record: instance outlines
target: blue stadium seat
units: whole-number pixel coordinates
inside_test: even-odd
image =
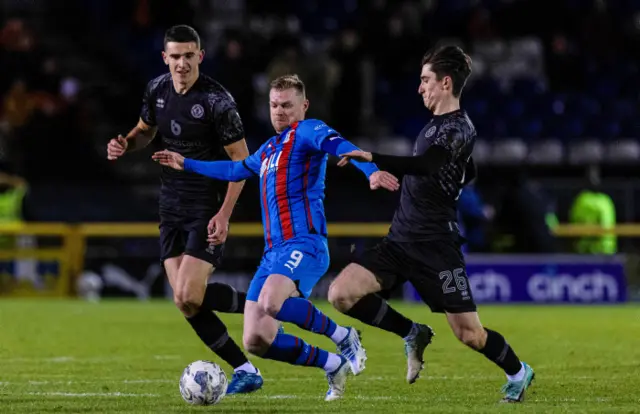
[[[586,132],[588,135],[598,137],[602,139],[611,139],[620,137],[622,131],[622,127],[618,121],[606,117],[600,118],[594,118],[589,121],[588,125],[588,129]]]
[[[488,76],[477,79],[469,89],[473,94],[478,96],[482,96],[489,99],[502,95],[502,90],[498,82],[493,78]]]
[[[614,77],[609,76],[605,77],[597,78],[592,85],[592,90],[595,96],[599,99],[606,99],[613,98],[619,95],[621,88],[620,80]]]
[[[638,101],[636,100],[622,98],[614,100],[607,108],[607,112],[609,116],[615,119],[622,120],[637,118],[640,113],[639,108]]]
[[[587,118],[600,115],[602,112],[602,107],[600,102],[595,98],[591,96],[585,95],[575,95],[570,97],[566,111],[567,114]]]
[[[506,116],[509,119],[519,118],[523,116],[527,109],[524,101],[520,99],[515,98],[508,99],[500,105],[502,111],[502,115]]]
[[[472,120],[477,119],[481,117],[485,117],[489,114],[490,108],[490,104],[487,100],[480,98],[473,98],[468,99],[464,99],[461,103],[462,107],[465,109]]]
[[[476,128],[478,135],[483,137],[488,140],[495,140],[495,139],[507,136],[507,131],[508,133],[506,122],[502,118],[498,117],[487,117],[476,120],[472,120]]]
[[[518,122],[516,128],[515,135],[521,137],[526,140],[531,140],[539,138],[542,135],[544,128],[542,120],[539,118],[528,118]]]
[[[545,88],[544,84],[541,80],[533,78],[517,78],[512,81],[512,93],[515,95],[524,99],[530,99],[537,96],[541,95],[545,92]]]
[[[582,119],[575,117],[561,117],[555,121],[555,132],[553,135],[561,139],[566,140],[582,137],[584,133],[585,129],[584,123]]]

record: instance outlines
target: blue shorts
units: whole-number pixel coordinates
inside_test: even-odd
[[[247,294],[247,300],[257,302],[264,283],[271,274],[278,274],[286,276],[294,281],[300,293],[304,298],[308,298],[317,282],[324,276],[328,269],[330,262],[329,250],[326,238],[319,235],[305,235],[295,237],[276,247],[269,250],[264,254],[259,267],[250,284]]]

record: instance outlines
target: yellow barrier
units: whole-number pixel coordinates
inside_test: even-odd
[[[25,235],[59,237],[63,240],[59,248],[35,249],[36,250],[15,249],[0,251],[0,260],[10,260],[16,258],[31,258],[43,260],[58,260],[61,274],[58,285],[53,293],[49,292],[46,294],[65,295],[72,291],[72,279],[84,270],[84,259],[87,239],[91,237],[159,237],[158,223],[95,223],[75,224],[53,223],[26,223],[24,224],[0,224],[0,235]],[[554,233],[559,237],[568,238],[614,234],[621,237],[640,237],[640,223],[622,223],[610,229],[589,225],[559,224]],[[389,223],[353,223],[328,223],[328,234],[332,237],[382,237],[388,233]],[[261,223],[231,223],[229,234],[233,237],[263,237],[263,228]]]

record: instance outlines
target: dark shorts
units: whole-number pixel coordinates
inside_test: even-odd
[[[460,243],[454,240],[438,240],[408,243],[391,241],[385,238],[373,248],[368,250],[355,262],[372,272],[378,280],[383,290],[381,294],[385,296],[397,287],[406,282],[410,282],[427,305],[435,312],[441,313],[445,312],[452,313],[475,312],[476,306],[473,299],[466,272],[464,259],[461,249]]]
[[[208,243],[207,239],[208,233],[207,228],[209,220],[204,218],[178,219],[172,218],[171,220],[161,219],[160,226],[160,256],[161,262],[169,258],[176,257],[185,254],[192,256],[212,264],[216,268],[221,266],[224,249],[224,244],[215,246]]]

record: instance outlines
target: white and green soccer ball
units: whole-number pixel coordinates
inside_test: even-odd
[[[211,405],[219,403],[222,400],[226,393],[228,382],[226,375],[219,365],[209,361],[199,360],[190,364],[184,369],[179,383],[179,387],[182,398],[188,403],[194,405]]]

